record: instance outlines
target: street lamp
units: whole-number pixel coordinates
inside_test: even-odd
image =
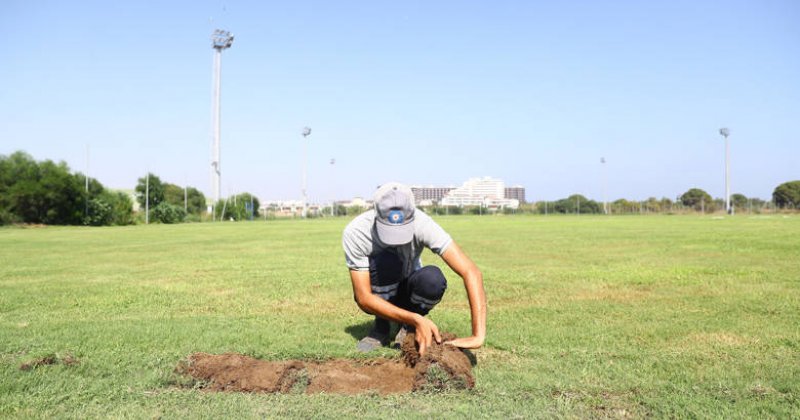
[[[214,50],[213,73],[213,99],[212,104],[213,108],[212,115],[213,139],[211,170],[211,176],[213,196],[214,198],[213,205],[215,207],[220,198],[221,180],[220,149],[220,121],[221,71],[221,54],[224,49],[230,48],[234,39],[233,35],[227,31],[216,29],[212,35],[212,46]]]
[[[332,183],[334,186],[334,188],[332,188],[332,193],[331,212],[331,216],[335,216],[336,215],[335,206],[336,208],[336,203],[335,194],[336,196],[335,187],[335,183],[333,183],[333,169],[336,162],[335,158],[331,158],[330,160],[331,170],[332,168],[331,175],[331,179]]]
[[[730,196],[729,173],[729,159],[730,159],[728,138],[730,134],[729,129],[724,127],[719,129],[719,133],[724,137],[725,143],[725,200],[726,212],[729,214],[733,214],[733,209],[730,203]]]
[[[303,171],[302,186],[303,204],[303,208],[302,217],[305,218],[307,217],[307,142],[307,138],[311,133],[311,129],[308,127],[304,127],[302,131],[303,141]]]

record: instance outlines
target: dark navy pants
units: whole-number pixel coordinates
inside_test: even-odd
[[[441,270],[435,266],[425,266],[414,272],[407,278],[403,276],[403,267],[402,262],[398,256],[388,251],[380,253],[370,257],[370,277],[372,293],[401,308],[425,316],[442,298],[448,285]],[[376,316],[376,327],[380,332],[389,334],[389,322]]]

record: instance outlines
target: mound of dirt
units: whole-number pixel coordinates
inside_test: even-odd
[[[230,353],[218,355],[203,353],[192,354],[176,368],[176,373],[194,378],[194,386],[213,391],[288,393],[328,393],[355,394],[370,392],[382,394],[404,393],[420,390],[463,389],[475,387],[470,361],[462,351],[450,345],[435,344],[420,358],[413,335],[409,333],[401,348],[403,356],[400,360],[381,358],[366,360],[335,359],[323,362],[294,360],[286,361],[266,361],[239,354]],[[449,334],[442,338],[448,340],[455,337]]]
[[[433,343],[421,359],[420,357],[415,339],[413,334],[408,334],[401,346],[403,357],[407,365],[415,369],[414,390],[427,389],[462,389],[474,387],[474,378],[471,371],[472,366],[468,357],[458,348],[451,345]],[[442,343],[456,338],[453,334],[442,333]]]

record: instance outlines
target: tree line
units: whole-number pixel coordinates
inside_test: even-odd
[[[520,204],[519,209],[503,208],[497,209],[478,206],[469,206],[461,207],[432,205],[424,208],[429,214],[448,215],[493,213],[500,212],[508,214],[524,213],[543,214],[606,214],[663,213],[682,213],[689,212],[712,213],[725,210],[725,200],[721,198],[713,198],[705,191],[699,188],[691,188],[676,199],[651,197],[645,200],[630,200],[622,198],[606,203],[590,199],[580,194],[574,194],[562,199],[550,201],[539,201]],[[800,209],[800,181],[792,181],[781,184],[773,191],[772,202],[753,197],[747,197],[741,193],[732,194],[730,200],[735,212],[760,212],[766,209],[774,210],[778,209],[791,210]]]
[[[0,154],[0,225],[15,223],[63,225],[126,225],[144,222],[175,223],[206,220],[250,220],[259,217],[259,200],[250,193],[237,194],[214,203],[213,212],[209,213],[205,196],[194,187],[183,187],[162,181],[157,175],[150,173],[138,179],[135,188],[135,198],[139,207],[138,212],[134,212],[133,202],[127,193],[107,189],[98,181],[79,172],[73,173],[64,162],[56,163],[50,160],[38,162],[25,152],[19,151],[7,156]],[[643,201],[620,199],[605,204],[577,194],[558,200],[522,204],[519,209],[491,209],[480,206],[456,207],[431,206],[424,209],[431,214],[480,214],[500,211],[506,213],[616,214],[635,213],[660,213],[693,211],[710,213],[724,209],[724,200],[712,197],[701,188],[691,188],[675,200],[667,198],[657,199],[653,197]],[[766,207],[774,209],[800,209],[800,180],[783,183],[776,187],[769,202],[735,193],[731,197],[731,202],[736,211],[760,211]],[[364,210],[360,207],[347,207],[336,205],[335,216],[352,216]]]
[[[134,219],[131,199],[124,193],[108,190],[95,179],[87,179],[83,173],[72,173],[64,162],[55,163],[49,159],[38,163],[29,155],[20,151],[7,156],[0,155],[0,224],[21,223],[63,225],[124,225],[133,223]]]
[[[93,226],[126,225],[144,222],[175,223],[190,221],[199,221],[213,216],[207,213],[206,197],[195,187],[183,187],[162,181],[158,176],[150,173],[138,179],[135,189],[135,198],[140,210],[134,213],[134,202],[128,194],[108,189],[97,180],[78,172],[72,172],[66,163],[47,160],[38,162],[25,152],[19,151],[7,156],[0,154],[0,225],[16,223],[57,225],[86,225]],[[213,218],[241,220],[258,216],[259,200],[247,192],[217,203]]]

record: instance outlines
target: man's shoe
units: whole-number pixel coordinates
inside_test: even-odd
[[[400,348],[407,335],[414,332],[414,329],[404,324],[402,324],[399,329],[394,339],[393,347]]]
[[[368,333],[368,335],[360,340],[357,345],[357,350],[361,351],[366,353],[381,347],[388,344],[389,339],[388,334],[384,334],[379,332],[374,328]]]

